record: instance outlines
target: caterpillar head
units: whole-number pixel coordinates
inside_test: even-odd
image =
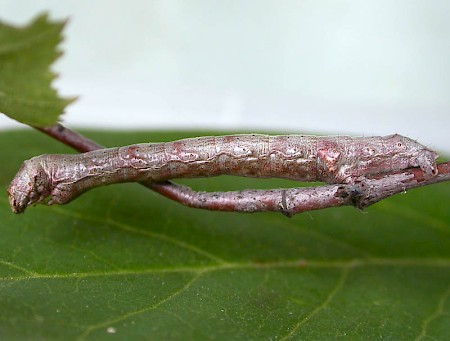
[[[24,162],[8,188],[8,194],[10,206],[14,213],[21,213],[30,205],[42,202],[49,196],[51,192],[47,174],[46,173],[40,164],[38,158],[40,157],[36,157]]]

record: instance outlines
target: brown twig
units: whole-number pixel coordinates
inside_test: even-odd
[[[306,211],[346,205],[352,205],[362,209],[392,195],[412,188],[450,180],[450,162],[438,164],[439,175],[430,178],[419,168],[413,168],[398,172],[380,175],[372,178],[363,177],[353,184],[339,184],[316,187],[264,190],[249,190],[222,192],[197,192],[188,187],[175,184],[168,181],[158,183],[150,182],[142,182],[141,184],[156,192],[185,206],[219,211],[252,212],[277,211],[289,216]],[[91,151],[102,148],[99,144],[58,124],[51,127],[37,129],[81,152]]]
[[[423,175],[423,171],[417,168],[407,170],[403,172],[388,174],[381,177],[372,179],[364,178],[352,185],[344,184],[326,185],[317,187],[265,190],[248,190],[225,192],[196,192],[187,187],[180,187],[174,192],[171,187],[164,187],[158,188],[167,196],[180,203],[189,207],[223,211],[245,212],[250,213],[255,212],[278,211],[288,216],[307,211],[340,206],[351,205],[362,209],[390,196],[413,188],[450,180],[450,162],[438,164],[439,174],[435,177],[426,180]]]
[[[67,128],[60,124],[56,124],[49,127],[40,127],[34,126],[34,128],[65,144],[66,145],[82,153],[95,150],[104,148],[104,147],[92,140],[85,137],[80,134],[73,131]]]

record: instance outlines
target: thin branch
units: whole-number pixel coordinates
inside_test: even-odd
[[[49,127],[40,127],[34,126],[34,128],[65,144],[66,145],[82,153],[104,148],[104,147],[94,141],[75,132],[68,128],[67,128],[60,124],[56,124]]]
[[[333,207],[350,205],[362,209],[390,196],[413,188],[450,180],[450,162],[438,164],[439,174],[435,177],[426,180],[422,170],[416,168],[397,173],[389,174],[373,179],[363,178],[355,184],[339,184],[314,187],[265,190],[248,190],[224,192],[196,192],[187,187],[180,187],[174,192],[171,187],[161,187],[160,189],[165,195],[182,204],[190,207],[221,211],[228,211],[252,213],[256,212],[277,211],[289,216],[307,211]]]
[[[185,206],[210,210],[221,211],[246,212],[246,213],[272,211],[280,212],[287,216],[289,216],[306,211],[346,205],[351,205],[362,209],[392,195],[417,187],[450,180],[450,162],[438,164],[438,175],[430,178],[419,168],[413,168],[398,172],[380,175],[372,178],[363,177],[352,184],[338,184],[315,187],[263,190],[249,190],[222,192],[197,192],[188,187],[175,184],[168,181],[159,183],[149,182],[142,182],[141,184],[156,192]],[[75,149],[82,152],[90,151],[102,148],[99,144],[80,135],[60,125],[37,129]]]

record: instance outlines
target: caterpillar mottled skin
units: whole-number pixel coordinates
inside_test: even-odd
[[[93,187],[120,182],[149,181],[157,182],[175,178],[187,178],[232,175],[252,177],[273,177],[304,181],[322,181],[328,183],[352,183],[359,177],[402,170],[411,167],[420,167],[428,178],[437,175],[436,159],[438,155],[412,139],[397,134],[384,137],[366,137],[354,138],[345,136],[333,137],[323,137],[292,135],[273,136],[249,134],[227,136],[191,138],[172,142],[141,144],[99,150],[82,154],[64,155],[41,155],[25,161],[8,189],[10,205],[15,213],[23,212],[28,205],[45,202],[50,195],[49,204],[64,204]]]

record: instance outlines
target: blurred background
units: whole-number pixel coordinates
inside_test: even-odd
[[[63,95],[80,95],[79,100],[68,108],[62,122],[70,127],[114,129],[224,129],[228,131],[345,134],[370,136],[402,133],[442,152],[450,153],[450,1],[378,0],[355,1],[331,0],[312,1],[240,0],[233,1],[179,0],[95,0],[44,0],[38,1],[16,0],[0,0],[0,19],[11,24],[24,25],[40,12],[48,11],[53,19],[71,18],[65,32],[64,55],[53,67],[60,75],[55,85]],[[0,130],[21,126],[0,114]]]

